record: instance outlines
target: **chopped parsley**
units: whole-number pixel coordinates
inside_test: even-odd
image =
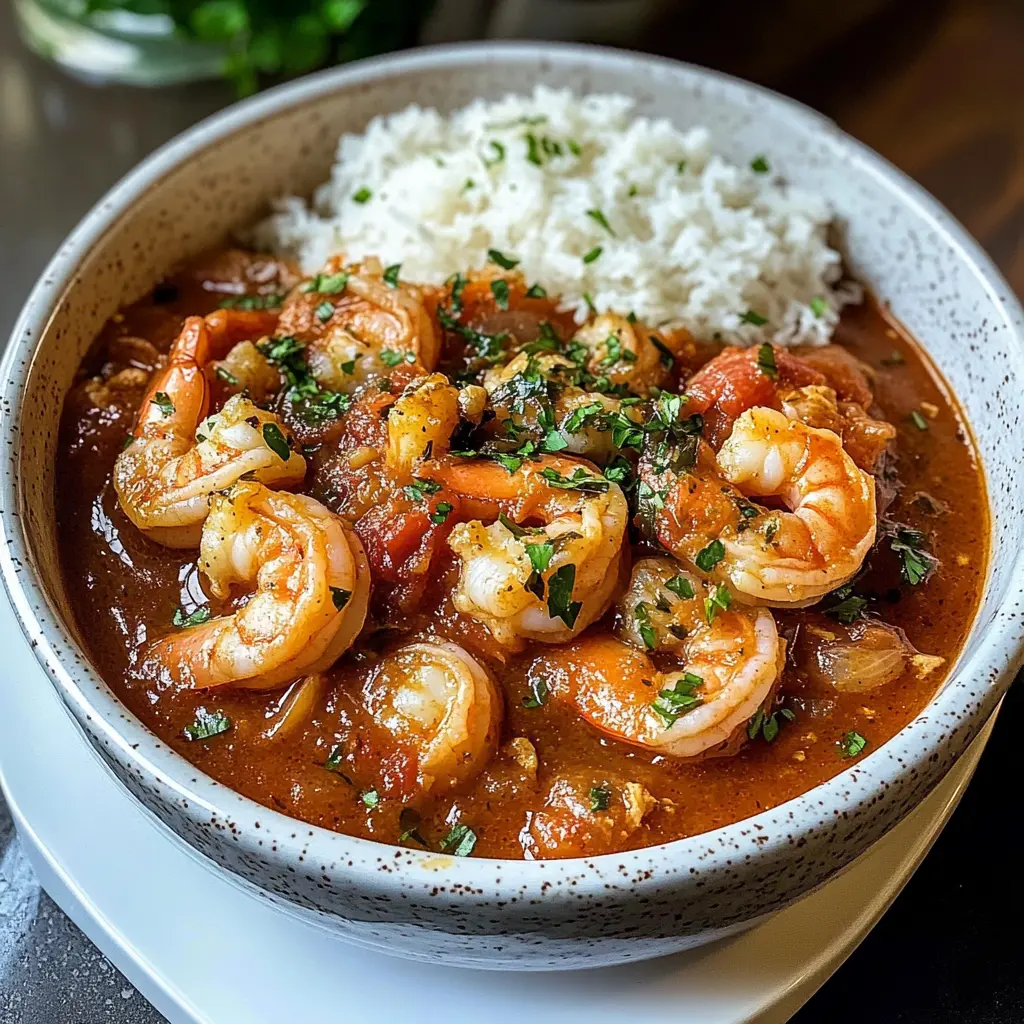
[[[352,594],[351,592],[342,588],[332,586],[330,588],[333,605],[339,610],[343,609],[347,604],[351,598]]]
[[[868,600],[854,593],[853,583],[839,588],[829,596],[835,601],[823,610],[825,614],[836,619],[843,625],[851,625],[856,619],[862,615],[864,609],[868,604]]]
[[[493,139],[488,141],[488,145],[491,155],[487,156],[481,155],[482,162],[487,169],[500,163],[505,159],[506,151],[505,146],[499,141]]]
[[[668,347],[655,335],[649,335],[649,340],[659,352],[659,360],[662,366],[667,369],[671,369],[675,362],[675,357]]]
[[[924,549],[925,539],[923,534],[907,527],[897,526],[890,540],[890,549],[901,558],[901,574],[906,582],[914,586],[923,582],[935,569],[938,563],[936,558]]]
[[[599,209],[588,209],[585,214],[592,219],[603,228],[612,236],[615,237],[615,232],[611,227],[604,213]]]
[[[603,252],[603,248],[600,246],[595,246],[583,255],[582,259],[585,264],[590,264],[599,258]]]
[[[712,623],[718,611],[726,611],[730,607],[731,599],[731,594],[725,586],[716,586],[704,600],[705,617],[709,625]]]
[[[373,194],[371,190],[364,186],[357,190],[352,197],[353,201],[359,204],[364,204],[369,201]]]
[[[605,478],[588,473],[581,465],[567,478],[551,467],[545,467],[541,472],[541,476],[553,487],[568,490],[576,490],[587,493],[604,493],[608,491],[610,486],[609,481]]]
[[[552,542],[545,540],[525,545],[534,572],[542,573],[547,570],[555,551],[555,547]]]
[[[795,714],[791,709],[783,707],[769,715],[765,713],[764,709],[760,708],[748,723],[747,731],[749,739],[754,740],[760,734],[766,742],[773,742],[780,730],[782,721],[791,721],[795,719]]]
[[[413,483],[406,485],[402,488],[406,496],[412,501],[421,502],[425,500],[425,496],[433,494],[440,490],[442,485],[433,479],[427,478],[414,478]]]
[[[166,392],[158,391],[153,396],[152,401],[160,410],[164,418],[171,416],[175,411],[175,407],[173,403]]]
[[[401,263],[397,263],[388,266],[384,271],[382,276],[385,283],[393,288],[397,288],[399,283],[399,276],[401,268]]]
[[[693,587],[689,579],[679,573],[665,582],[665,587],[672,592],[684,599],[692,599],[695,595]]]
[[[327,770],[335,773],[341,777],[345,782],[351,784],[351,779],[340,769],[345,759],[343,746],[340,744],[336,744],[332,748],[323,766]]]
[[[410,807],[404,807],[400,813],[399,818],[399,826],[401,830],[398,841],[402,843],[412,840],[424,847],[428,846],[419,831],[420,819],[419,813]]]
[[[195,609],[192,613],[186,614],[182,608],[178,607],[175,611],[172,618],[172,623],[175,627],[182,628],[187,628],[200,625],[208,621],[211,617],[211,610],[207,607],[203,606]]]
[[[205,707],[201,706],[196,709],[196,716],[194,722],[183,730],[185,738],[190,741],[196,741],[205,740],[226,732],[231,729],[232,725],[231,719],[221,711],[210,712]]]
[[[360,793],[360,800],[367,808],[372,809],[376,808],[380,802],[380,798],[378,792],[374,789],[369,789]]]
[[[828,308],[828,304],[824,298],[820,296],[815,296],[810,300],[809,307],[816,318],[822,317],[826,312]]]
[[[778,380],[778,370],[776,364],[774,349],[771,344],[766,342],[759,347],[757,358],[757,364],[762,373],[771,380]]]
[[[215,374],[217,378],[232,386],[239,386],[240,383],[237,377],[229,371],[224,366],[217,366],[215,369]]]
[[[634,607],[634,616],[637,624],[637,628],[647,650],[653,650],[657,647],[656,634],[652,624],[647,606],[644,602],[638,602]]]
[[[751,161],[750,168],[757,173],[765,173],[769,172],[770,168],[769,164],[764,155],[758,155]]]
[[[488,249],[488,258],[490,261],[506,270],[514,269],[520,262],[520,260],[506,256],[497,249]]]
[[[509,307],[509,287],[507,282],[502,279],[497,279],[490,282],[490,289],[498,308],[503,311],[507,311]]]
[[[868,742],[866,738],[858,732],[852,730],[845,733],[839,742],[840,749],[842,757],[847,758],[851,758],[859,756],[865,749]]]
[[[589,791],[590,807],[590,811],[594,813],[606,811],[609,806],[611,795],[611,790],[606,784],[601,786],[591,787]]]
[[[672,688],[667,688],[660,691],[659,695],[651,705],[652,710],[661,718],[667,727],[673,725],[678,719],[704,702],[704,698],[696,692],[704,685],[703,677],[686,671]]]
[[[910,414],[910,419],[914,426],[920,431],[925,431],[929,430],[929,425],[927,421],[917,409],[914,409]]]
[[[330,319],[334,312],[334,304],[328,300],[324,300],[315,308],[315,314],[318,320],[323,323]]]
[[[274,422],[263,423],[262,432],[263,438],[267,446],[283,461],[287,462],[291,454],[288,442],[281,430]]]
[[[449,832],[441,841],[439,848],[441,852],[450,854],[459,857],[466,857],[472,853],[477,841],[477,836],[469,826],[460,823],[453,826]]]
[[[404,353],[389,349],[383,349],[380,354],[381,361],[389,367],[395,367],[404,361],[410,364],[414,363],[416,358],[412,352]]]
[[[329,275],[319,273],[301,286],[301,291],[325,294],[335,294],[345,289],[349,275],[345,271]]]
[[[436,504],[434,512],[429,515],[430,521],[436,525],[441,525],[446,521],[454,506],[449,502],[445,501],[441,501]]]
[[[560,618],[569,629],[573,628],[583,603],[572,600],[573,589],[575,584],[576,568],[575,564],[568,564],[559,568],[548,580],[548,593],[547,606],[549,614],[552,618]]]
[[[545,677],[537,677],[529,680],[529,686],[530,694],[522,698],[522,707],[529,709],[534,709],[545,704],[549,695],[549,685]]]
[[[723,543],[719,540],[715,539],[705,547],[699,551],[695,557],[695,562],[698,568],[705,572],[709,572],[724,558],[725,552]]]
[[[739,316],[740,321],[755,326],[762,326],[768,323],[768,318],[750,309],[748,309]]]
[[[546,298],[548,293],[545,288],[538,283],[533,283],[525,293],[525,298]]]

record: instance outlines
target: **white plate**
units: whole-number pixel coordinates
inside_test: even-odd
[[[26,851],[46,890],[146,997],[175,1024],[278,1024],[285,1021],[361,1021],[448,1024],[454,1019],[484,1019],[489,1024],[556,1021],[567,1024],[621,1021],[773,1024],[787,1020],[841,964],[874,925],[912,875],[960,800],[992,729],[992,720],[930,798],[829,885],[741,936],[662,960],[597,970],[526,975],[476,971],[397,960],[358,948],[257,901],[182,848],[124,791],[93,752],[32,657],[5,600],[0,600],[0,643],[5,651],[0,695],[0,779]]]

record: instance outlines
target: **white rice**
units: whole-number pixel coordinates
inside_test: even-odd
[[[456,272],[484,265],[489,248],[521,261],[520,269],[584,320],[590,303],[599,311],[633,312],[646,323],[683,325],[697,336],[744,344],[769,340],[782,344],[828,342],[842,305],[859,299],[859,290],[841,281],[841,258],[825,239],[833,213],[824,197],[781,183],[770,166],[766,173],[730,164],[714,152],[712,132],[702,126],[681,132],[667,120],[632,117],[633,100],[621,95],[575,95],[538,86],[532,96],[508,96],[497,102],[476,101],[448,117],[416,106],[372,120],[363,134],[342,136],[330,180],[316,191],[311,207],[295,196],[279,200],[274,214],[255,228],[249,241],[297,256],[306,272],[315,272],[329,256],[342,252],[350,260],[377,254],[386,264],[401,263],[403,279],[439,283]]]

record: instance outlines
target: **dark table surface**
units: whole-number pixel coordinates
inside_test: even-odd
[[[816,0],[783,0],[769,4],[739,1],[702,10],[682,4],[653,35],[651,49],[758,80],[815,106],[922,182],[960,218],[998,262],[1019,294],[1024,294],[1024,90],[1020,71],[1024,40],[1023,0],[954,0],[917,3],[851,0],[834,13]],[[929,857],[876,929],[796,1018],[799,1024],[883,1022],[1009,1024],[1024,1021],[1024,980],[1017,927],[1024,911],[1024,889],[1019,880],[1018,726],[1024,719],[1024,686],[1011,691],[971,788]],[[152,92],[82,86],[22,50],[13,32],[8,7],[0,0],[0,337],[4,337],[35,277],[67,231],[114,180],[162,142],[231,99],[223,86],[208,84]],[[0,801],[0,1024],[151,1024],[162,1019],[38,888]]]

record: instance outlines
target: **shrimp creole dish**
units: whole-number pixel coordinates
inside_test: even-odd
[[[716,829],[807,792],[886,742],[922,710],[943,683],[969,632],[985,578],[989,525],[984,481],[971,434],[953,395],[919,346],[844,269],[833,212],[824,198],[792,186],[769,152],[723,158],[712,131],[636,117],[627,98],[538,89],[531,95],[473,104],[448,116],[412,106],[341,139],[330,180],[308,201],[286,196],[261,223],[177,269],[103,327],[65,400],[57,472],[58,539],[69,598],[90,658],[130,711],[196,767],[248,797],[309,823],[364,838],[462,856],[540,859],[616,853]]]

